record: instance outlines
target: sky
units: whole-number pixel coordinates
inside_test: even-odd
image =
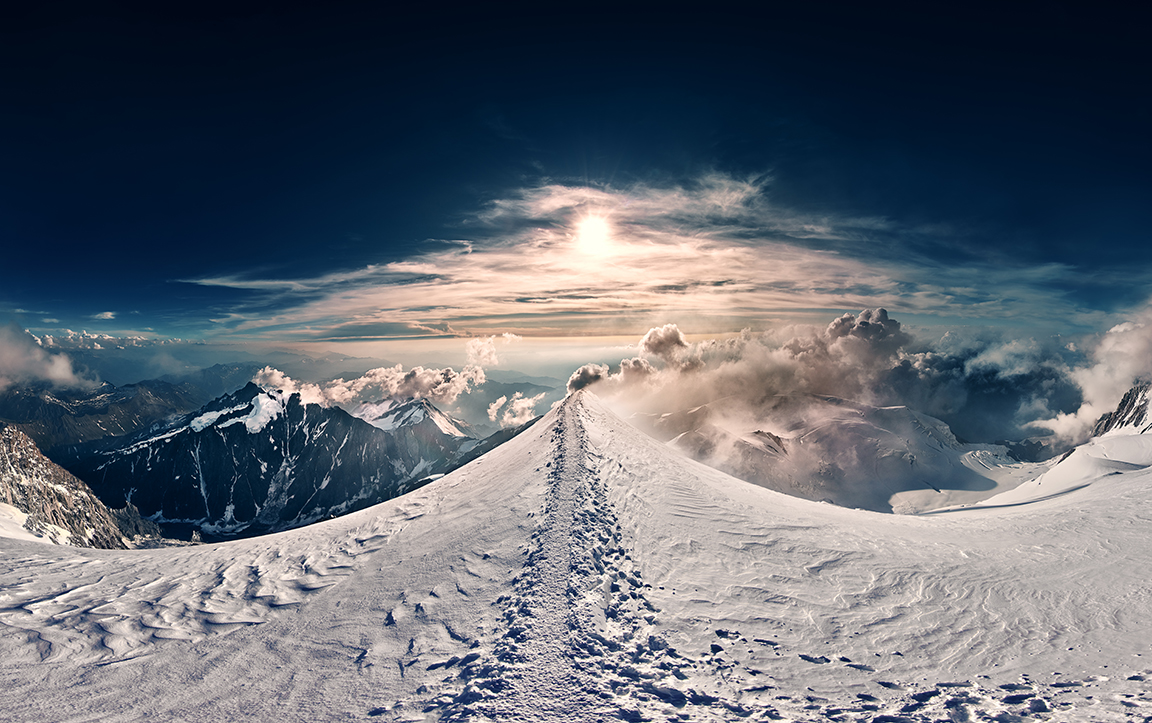
[[[859,4],[769,3],[758,9],[717,3],[685,15],[656,4],[444,6],[400,14],[375,3],[182,5],[113,3],[5,8],[0,29],[1,76],[3,161],[0,165],[0,320],[42,336],[80,332],[258,348],[330,350],[391,359],[464,353],[464,340],[509,333],[527,340],[586,339],[605,357],[615,353],[605,338],[638,340],[650,329],[674,322],[690,341],[807,322],[821,327],[845,313],[883,307],[910,330],[973,328],[1048,341],[1101,333],[1144,312],[1152,293],[1149,54],[1139,10],[1045,4],[935,6],[917,11]]]

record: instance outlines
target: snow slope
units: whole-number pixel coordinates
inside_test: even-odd
[[[189,548],[125,552],[71,549],[9,539],[0,548],[0,708],[11,721],[648,720],[1080,720],[1138,720],[1152,714],[1152,595],[1147,582],[1152,574],[1152,472],[1127,468],[1079,489],[1027,503],[918,516],[893,516],[810,502],[747,484],[684,457],[619,420],[589,393],[581,391],[515,439],[418,491],[339,519],[261,538]]]

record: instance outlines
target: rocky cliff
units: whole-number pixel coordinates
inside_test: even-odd
[[[0,423],[0,502],[12,506],[27,517],[23,525],[25,529],[52,542],[83,547],[122,549],[126,546],[115,518],[87,485],[43,455],[32,440],[18,428]]]

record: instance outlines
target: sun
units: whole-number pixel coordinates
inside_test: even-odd
[[[613,245],[611,234],[611,228],[607,220],[598,216],[590,216],[578,221],[576,228],[576,247],[585,253],[592,255],[602,255],[610,252]]]

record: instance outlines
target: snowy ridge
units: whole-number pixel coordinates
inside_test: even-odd
[[[430,421],[441,433],[454,437],[472,438],[470,431],[464,431],[465,424],[448,416],[424,399],[414,399],[404,402],[393,400],[365,403],[358,406],[350,413],[354,416],[363,419],[384,432],[417,425],[426,420]]]
[[[416,720],[529,721],[640,720],[934,721],[985,720],[1123,721],[1150,714],[1152,549],[1144,522],[1152,517],[1152,470],[1130,468],[1061,495],[921,516],[884,515],[809,502],[748,484],[692,461],[620,421],[587,392],[579,392],[527,431],[470,464],[410,494],[337,520],[264,538],[194,548],[128,553],[61,549],[19,541],[0,549],[1,630],[0,703],[12,721],[52,720]],[[109,664],[78,669],[66,660],[74,655]]]

